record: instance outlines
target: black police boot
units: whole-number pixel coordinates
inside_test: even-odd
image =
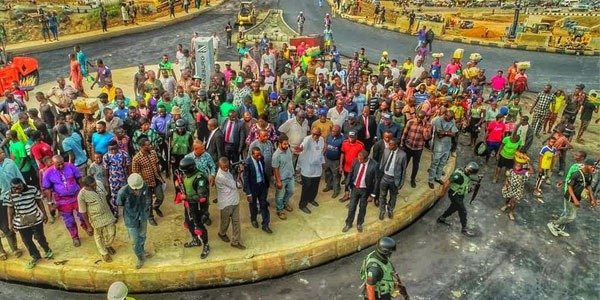
[[[208,243],[206,243],[205,245],[204,243],[203,249],[200,256],[201,259],[204,259],[209,255],[210,251],[210,247]]]

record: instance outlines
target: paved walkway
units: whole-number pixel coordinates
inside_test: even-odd
[[[182,11],[178,11],[175,18],[171,18],[167,16],[160,17],[150,21],[141,21],[136,25],[121,25],[109,27],[107,33],[102,31],[98,24],[99,29],[80,33],[59,36],[59,41],[51,42],[45,42],[42,40],[35,40],[14,44],[7,45],[7,52],[14,54],[12,55],[38,53],[63,48],[70,47],[76,44],[86,43],[113,38],[130,34],[140,33],[185,21],[192,19],[202,14],[219,7],[226,0],[218,0],[212,2],[211,6],[203,6],[198,10],[191,8],[188,14]]]

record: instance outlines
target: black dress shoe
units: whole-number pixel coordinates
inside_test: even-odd
[[[391,220],[393,217],[393,212],[389,211],[388,212],[388,216]]]
[[[157,226],[157,223],[154,218],[153,219],[152,217],[148,219],[148,223],[153,226]]]
[[[259,228],[259,225],[257,221],[251,221],[252,226],[255,228]]]
[[[217,203],[218,201],[218,199],[216,198],[212,200],[213,203]]]
[[[435,179],[435,182],[439,183],[440,185],[444,185],[444,182],[440,179]]]
[[[416,188],[416,182],[415,181],[411,181],[410,184],[410,185],[412,188]]]
[[[357,231],[361,233],[363,232],[363,225],[357,225]]]
[[[332,190],[330,187],[327,187],[323,189],[322,192],[328,192]]]
[[[332,196],[332,198],[337,198],[339,196],[340,192],[340,190],[336,190],[336,192],[335,190]]]
[[[461,232],[464,235],[468,237],[473,237],[475,236],[474,233],[466,229],[462,229]]]
[[[266,226],[262,227],[262,230],[267,233],[270,234],[274,233],[273,232],[269,227],[264,227]]]
[[[301,208],[300,209],[300,210],[307,214],[311,214],[311,212],[307,207],[303,207]]]
[[[385,215],[383,211],[380,211],[379,216],[379,220],[384,220]]]
[[[434,189],[434,183],[432,182],[428,182],[428,185],[430,189]]]
[[[437,223],[442,224],[449,226],[451,226],[451,225],[446,219],[439,217],[436,221]]]
[[[316,207],[319,207],[319,203],[313,200],[314,201],[310,201],[309,203]]]
[[[350,227],[351,229],[351,226],[345,225],[343,229],[342,228],[342,232],[346,232],[349,231]]]
[[[207,226],[210,226],[212,224],[212,220],[210,218],[206,218],[205,222],[203,223]]]
[[[163,214],[161,210],[157,207],[155,208],[154,209],[155,213],[156,211],[156,215],[162,218],[163,216]]]
[[[227,243],[231,242],[230,241],[229,237],[225,234],[225,235],[218,234],[219,238],[223,241]]]

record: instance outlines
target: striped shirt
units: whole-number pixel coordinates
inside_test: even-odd
[[[2,195],[3,201],[3,205],[14,209],[15,213],[13,220],[13,225],[16,230],[24,229],[42,223],[43,220],[41,211],[37,205],[37,200],[41,201],[42,197],[40,192],[35,186],[28,186],[19,194],[15,194],[8,191]],[[33,225],[27,226],[23,225],[19,216],[28,215],[31,214],[36,214],[36,221]]]

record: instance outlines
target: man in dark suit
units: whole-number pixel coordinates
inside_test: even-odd
[[[288,120],[294,118],[295,114],[295,103],[292,101],[290,101],[287,106],[287,107],[286,111],[283,111],[279,113],[278,118],[278,122],[276,128],[278,128]]]
[[[383,138],[379,140],[373,145],[371,153],[371,158],[378,162],[379,163],[381,163],[383,158],[384,152],[388,147],[388,144],[393,137],[392,133],[388,131],[387,131],[383,133]]]
[[[246,164],[243,175],[244,185],[244,192],[246,193],[249,204],[252,226],[256,228],[259,226],[257,221],[258,209],[260,209],[262,220],[262,230],[269,234],[273,233],[269,226],[270,220],[270,213],[268,207],[267,197],[269,184],[269,178],[265,171],[265,165],[261,150],[257,147],[251,148],[251,156],[247,158],[245,162]]]
[[[357,230],[362,233],[368,198],[375,199],[375,189],[378,184],[379,170],[379,164],[374,160],[368,158],[368,153],[366,150],[362,150],[354,162],[346,182],[346,193],[351,190],[348,215],[345,222],[345,226],[342,230],[342,232],[347,232],[352,226],[355,217],[357,205],[359,209],[357,220]]]
[[[245,143],[246,136],[245,135],[245,126],[243,122],[238,119],[237,112],[232,110],[228,114],[228,118],[222,123],[221,128],[223,135],[224,146],[225,156],[227,156],[232,164],[237,162],[240,160],[240,156]]]
[[[373,145],[371,153],[371,158],[377,162],[381,165],[382,161],[384,157],[384,152],[388,149],[388,145],[393,136],[392,132],[387,131],[383,133],[383,138],[379,140]],[[379,186],[377,186],[374,192],[376,196],[374,200],[375,206],[379,206]]]
[[[377,123],[374,116],[370,115],[370,110],[368,106],[363,106],[362,114],[358,117],[358,121],[361,129],[359,133],[359,140],[361,140],[365,146],[365,150],[370,151],[375,141],[377,134]]]
[[[207,126],[210,132],[206,141],[206,150],[210,155],[214,161],[218,161],[222,157],[226,156],[224,146],[224,140],[223,133],[219,127],[218,128],[218,123],[217,119],[209,119]]]
[[[387,209],[388,218],[392,218],[398,192],[403,187],[406,168],[406,153],[399,148],[398,145],[399,141],[396,139],[391,139],[388,144],[388,148],[384,150],[384,153],[380,168],[379,199],[379,219],[383,221]],[[387,197],[389,191],[389,200]]]

